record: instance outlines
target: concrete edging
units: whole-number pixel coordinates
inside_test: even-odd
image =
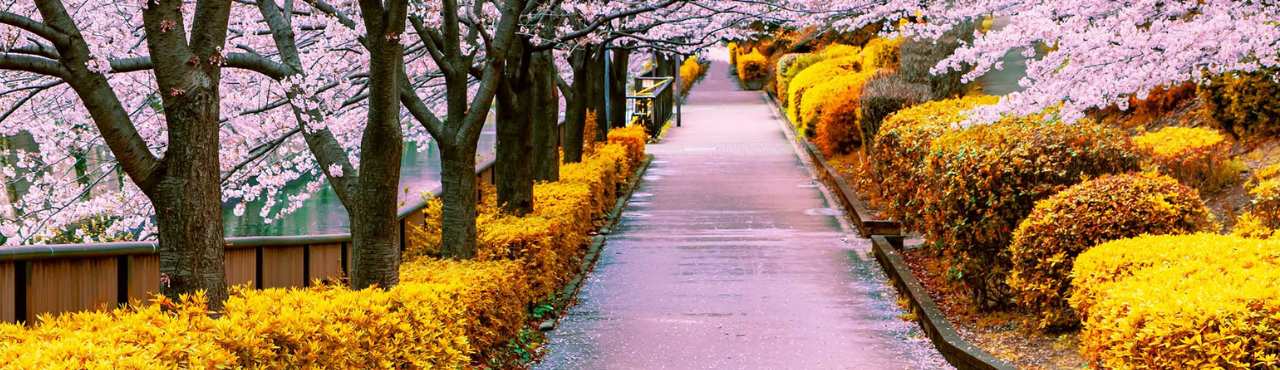
[[[786,123],[786,128],[790,133],[801,145],[812,161],[817,166],[820,179],[832,189],[844,209],[849,213],[860,233],[865,236],[876,235],[886,235],[893,236],[902,235],[901,225],[897,221],[875,217],[869,206],[858,197],[859,192],[840,175],[838,171],[827,162],[825,156],[813,144],[802,138],[794,131],[794,126],[771,94],[763,93],[769,101],[772,108]]]
[[[949,363],[960,369],[980,369],[984,370],[995,369],[1017,369],[1014,366],[995,357],[962,338],[940,310],[919,281],[914,276],[899,252],[902,241],[900,237],[888,237],[881,235],[871,235],[873,253],[898,290],[907,296],[916,319],[931,341]]]
[[[653,154],[646,154],[644,161],[627,182],[625,193],[617,198],[615,205],[606,216],[606,222],[592,238],[577,274],[560,291],[550,302],[555,308],[557,312],[563,312],[577,295],[586,276],[592,271],[609,234],[620,219],[621,214],[651,163],[653,159]],[[539,330],[544,331],[554,330],[558,324],[559,320],[563,315],[558,314],[539,323]]]

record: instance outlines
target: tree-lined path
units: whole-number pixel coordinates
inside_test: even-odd
[[[663,143],[648,147],[655,160],[610,237],[596,268],[584,286],[578,302],[550,336],[550,353],[539,367],[550,369],[689,369],[694,368],[845,369],[941,368],[946,364],[913,324],[899,320],[895,294],[869,253],[869,241],[844,227],[784,132],[782,123],[759,91],[741,91],[728,74],[728,63],[715,59],[705,80],[695,88],[684,109],[684,127],[672,129]]]

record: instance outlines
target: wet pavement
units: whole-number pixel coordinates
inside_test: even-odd
[[[717,60],[684,107],[684,127],[672,128],[664,142],[647,148],[656,157],[603,249],[599,262],[583,286],[578,302],[550,335],[547,354],[538,369],[865,369],[942,368],[949,367],[915,325],[898,318],[904,313],[895,303],[897,296],[870,253],[870,243],[843,223],[780,126],[780,122],[760,92],[740,91],[727,75],[727,64]]]

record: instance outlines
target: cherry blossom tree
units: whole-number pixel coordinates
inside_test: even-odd
[[[250,54],[224,51],[232,5],[226,1],[149,1],[118,4],[107,1],[69,1],[43,0],[8,3],[0,14],[6,36],[0,62],[5,87],[6,123],[25,122],[6,126],[4,135],[23,128],[39,139],[61,144],[48,147],[53,155],[29,154],[19,159],[19,167],[38,170],[25,176],[38,187],[47,188],[41,195],[63,198],[61,208],[69,207],[90,192],[93,182],[69,191],[57,187],[56,166],[72,148],[86,149],[80,140],[109,147],[116,164],[131,180],[122,191],[133,198],[89,200],[89,207],[137,207],[135,200],[145,196],[155,214],[165,294],[172,296],[204,289],[216,307],[226,296],[223,266],[220,172],[221,92],[223,66],[272,72],[274,66]],[[34,228],[56,223],[60,209],[23,209],[40,220]],[[6,237],[19,229],[6,222]],[[91,121],[97,134],[84,127]],[[6,177],[17,176],[9,170]]]

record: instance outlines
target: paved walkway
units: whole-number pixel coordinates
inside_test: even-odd
[[[947,366],[914,324],[900,320],[893,290],[869,253],[870,244],[843,225],[782,130],[778,118],[760,93],[740,91],[727,75],[727,65],[717,60],[684,107],[684,127],[672,129],[664,142],[647,149],[656,157],[605,247],[596,268],[584,286],[578,302],[550,335],[549,353],[538,369],[862,369],[939,368]]]

